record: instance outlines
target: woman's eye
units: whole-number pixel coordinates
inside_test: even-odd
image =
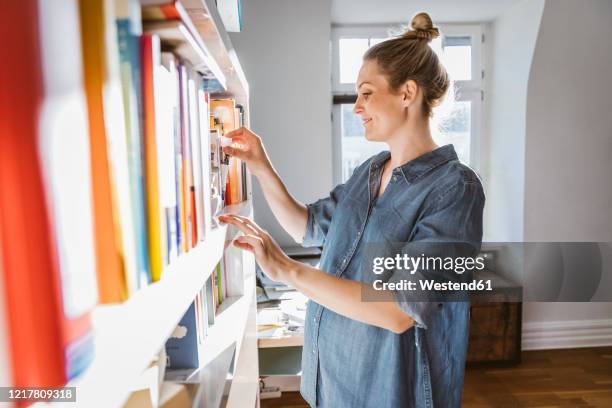
[[[362,93],[363,97],[367,100],[371,94],[372,93]]]

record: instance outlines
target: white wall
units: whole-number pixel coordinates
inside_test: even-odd
[[[612,37],[612,3],[608,0],[591,0],[580,2],[569,0],[546,1],[529,80],[526,129],[524,209],[524,236],[526,241],[597,241],[612,242],[612,90],[612,49],[609,42]],[[576,321],[607,319],[612,323],[612,303],[587,303],[545,304],[526,304],[524,316],[527,322]]]
[[[609,74],[612,70],[612,51],[608,42],[612,35],[612,3],[605,0],[574,1],[570,0],[524,1],[507,10],[489,26],[487,98],[487,198],[485,213],[485,241],[553,242],[558,241],[612,241],[612,160],[612,122],[610,97],[612,90]],[[524,325],[523,348],[551,348],[612,344],[612,303],[525,303],[523,317]],[[522,271],[522,252],[504,254],[507,271]],[[611,262],[609,255],[604,257],[604,262]]]
[[[486,129],[488,156],[486,174],[486,194],[487,202],[485,207],[484,240],[502,242],[523,240],[523,226],[524,170],[527,87],[531,63],[545,0],[530,1],[525,0],[510,8],[493,23],[488,31],[486,47],[489,65],[486,69],[489,74],[486,78],[485,109],[489,112]]]
[[[250,105],[251,127],[263,140],[274,165],[290,191],[299,200],[305,203],[311,202],[328,193],[332,187],[331,119],[330,50],[330,0],[242,0],[244,32],[231,34],[231,39],[239,57],[249,83],[251,96]],[[284,232],[269,209],[258,185],[254,182],[254,201],[255,219],[262,227],[266,228],[281,245],[295,245],[289,235]]]

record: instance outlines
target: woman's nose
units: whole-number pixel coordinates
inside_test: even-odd
[[[359,98],[355,103],[353,107],[353,113],[356,114],[360,114],[363,110],[363,109],[360,103]]]

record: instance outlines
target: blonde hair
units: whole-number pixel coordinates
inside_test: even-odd
[[[364,55],[364,60],[375,60],[381,70],[388,80],[392,90],[396,90],[408,80],[414,80],[423,91],[423,112],[425,116],[432,116],[432,109],[441,104],[448,90],[450,83],[450,79],[446,70],[436,54],[428,44],[434,39],[440,36],[438,28],[434,26],[430,16],[426,13],[422,12],[415,15],[411,21],[411,28],[400,35],[372,46]]]

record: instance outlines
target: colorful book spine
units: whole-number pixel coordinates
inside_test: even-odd
[[[89,45],[83,48],[83,65],[84,83],[87,97],[92,177],[92,186],[98,285],[100,303],[114,303],[126,300],[129,295],[129,289],[126,275],[128,267],[122,240],[119,201],[115,179],[116,175],[112,167],[112,145],[108,139],[110,131],[123,132],[122,128],[116,129],[113,123],[115,119],[110,103],[117,102],[112,100],[115,93],[109,89],[117,87],[117,70],[109,65],[117,63],[115,41],[112,36],[115,32],[113,24],[109,24],[112,7],[107,0],[80,0],[81,33],[82,43]],[[107,30],[111,31],[110,42],[108,39]]]
[[[124,284],[129,295],[138,288],[138,281],[137,246],[135,234],[131,233],[135,230],[134,223],[128,157],[128,143],[125,125],[125,112],[123,103],[122,88],[116,26],[114,0],[104,0],[104,4],[106,59],[107,78],[104,89],[104,117],[107,128],[106,137],[108,148],[111,176],[111,186],[115,200],[114,205],[116,212],[116,238],[120,245],[120,256],[123,262]]]
[[[3,56],[16,64],[0,64],[0,81],[3,87],[0,102],[0,211],[1,276],[8,329],[12,387],[60,387],[84,370],[93,358],[93,348],[90,313],[97,299],[95,250],[91,196],[91,170],[86,101],[82,82],[78,1],[70,1],[54,4],[32,0],[4,3],[0,17],[0,34],[5,38],[19,38],[3,44]]]
[[[128,158],[133,212],[135,241],[137,245],[138,287],[144,287],[151,281],[149,257],[148,252],[148,240],[145,205],[144,178],[142,116],[142,103],[140,45],[140,35],[142,31],[140,17],[140,7],[138,1],[130,0],[116,0],[117,16],[117,31],[119,48],[125,120],[128,142]]]
[[[208,235],[212,228],[213,220],[213,210],[211,204],[211,159],[210,144],[209,140],[210,136],[210,125],[208,105],[209,103],[209,95],[203,89],[203,84],[200,78],[198,81],[198,97],[200,132],[201,138],[200,143],[202,171],[202,186],[201,190],[204,216],[203,218],[204,228],[204,236]]]
[[[187,235],[186,230],[187,223],[186,219],[185,198],[185,187],[183,175],[182,120],[179,69],[179,65],[173,54],[167,53],[163,53],[162,58],[172,77],[173,87],[172,97],[173,111],[173,128],[174,150],[175,181],[176,201],[176,228],[178,253],[183,253],[187,251],[187,243],[185,239]]]
[[[161,89],[156,98],[156,106],[160,106],[158,123],[159,135],[158,139],[159,144],[158,149],[161,179],[160,184],[160,197],[165,216],[167,243],[167,259],[169,264],[178,256],[180,243],[178,234],[180,229],[179,210],[178,205],[179,183],[177,176],[175,142],[179,133],[178,124],[178,114],[177,79],[175,60],[173,54],[163,52],[161,56],[162,67],[160,67],[160,83]]]
[[[203,185],[203,180],[202,150],[201,148],[202,138],[200,118],[200,101],[198,97],[198,90],[199,82],[197,82],[197,73],[192,70],[188,70],[189,79],[188,88],[189,104],[191,157],[193,180],[193,186],[195,209],[195,231],[196,233],[194,246],[205,237],[205,224],[204,203],[202,191]]]
[[[158,135],[158,129],[157,125],[159,117],[166,112],[161,112],[162,106],[156,104],[160,98],[155,96],[161,91],[160,77],[159,72],[161,63],[160,46],[159,38],[155,35],[143,34],[141,38],[141,55],[142,97],[143,108],[146,194],[147,209],[149,262],[152,281],[157,281],[161,278],[163,269],[167,262],[167,243],[165,211],[161,204],[160,191],[160,185],[164,176],[164,169],[160,167],[159,150],[161,134]]]
[[[179,64],[178,68],[179,78],[180,121],[181,125],[181,138],[182,178],[182,199],[184,230],[182,245],[183,252],[187,252],[193,245],[195,231],[194,228],[195,224],[194,221],[195,196],[192,191],[193,185],[193,176],[191,162],[191,156],[189,139],[190,135],[188,88],[187,68],[183,65]]]
[[[209,327],[213,325],[215,321],[215,311],[216,309],[214,291],[214,276],[213,278],[214,273],[213,272],[206,282],[205,286],[206,298],[208,325]]]

